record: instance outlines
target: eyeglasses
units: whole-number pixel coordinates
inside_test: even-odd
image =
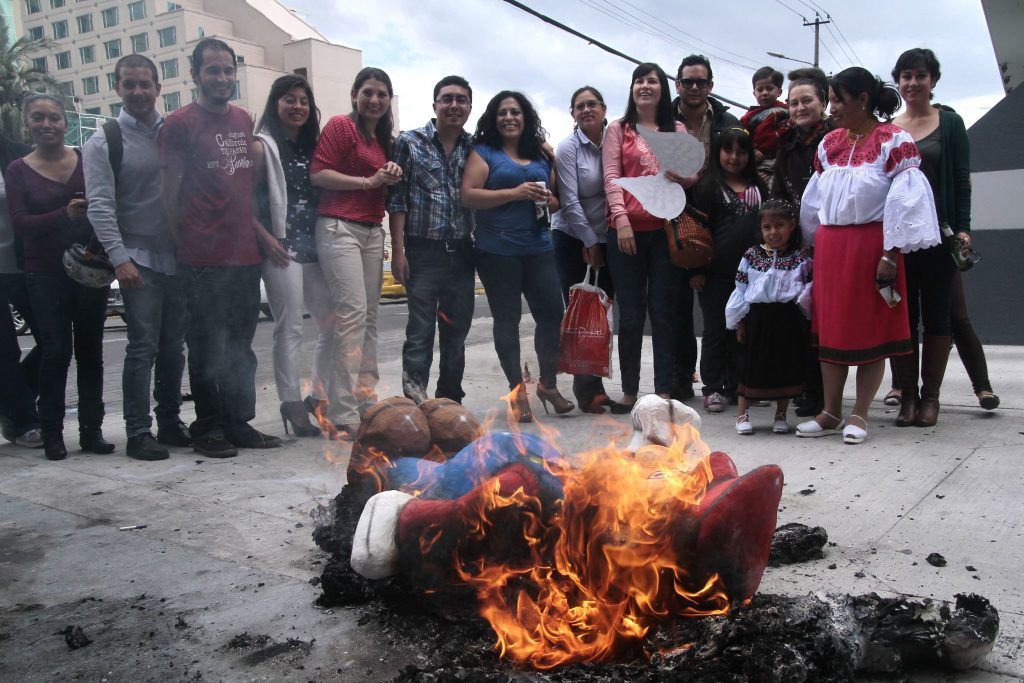
[[[436,101],[437,104],[450,105],[454,103],[458,104],[460,106],[465,106],[470,103],[470,99],[464,95],[458,95],[446,94],[439,97]]]
[[[696,86],[697,88],[702,89],[706,88],[711,83],[710,79],[701,78],[697,79],[687,78],[679,78],[678,83],[685,89],[690,89]]]
[[[603,103],[597,100],[587,100],[589,101],[580,102],[576,103],[573,107],[574,110],[578,112],[582,112],[588,109],[593,109],[595,110],[603,106]]]

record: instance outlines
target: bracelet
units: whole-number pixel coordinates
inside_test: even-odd
[[[367,188],[367,179],[364,175],[364,177],[362,177],[362,184],[361,188],[364,192]]]
[[[880,259],[882,261],[895,268],[897,264],[896,260],[890,257],[883,253]]]

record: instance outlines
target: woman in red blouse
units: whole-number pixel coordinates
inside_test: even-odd
[[[366,67],[357,74],[351,92],[353,111],[346,115],[334,116],[325,126],[317,143],[311,169],[311,184],[322,189],[315,232],[317,253],[332,296],[335,322],[334,377],[338,399],[334,405],[314,407],[336,425],[342,438],[351,438],[358,424],[362,410],[376,401],[375,388],[378,380],[376,319],[381,285],[384,245],[383,216],[387,187],[399,181],[402,169],[391,160],[393,127],[391,104],[393,89],[389,76],[380,69]]]

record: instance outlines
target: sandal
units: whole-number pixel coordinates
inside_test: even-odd
[[[857,419],[863,423],[865,428],[863,429],[849,422],[843,430],[843,439],[844,443],[853,445],[862,443],[868,435],[866,430],[867,424],[866,419],[856,414],[851,414],[850,420]]]
[[[839,434],[846,424],[842,418],[831,414],[823,410],[818,417],[824,416],[837,422],[836,426],[832,428],[827,428],[821,425],[817,418],[801,423],[796,428],[797,437],[814,438]]]
[[[902,389],[893,387],[883,398],[884,405],[891,407],[895,407],[901,405],[902,393]]]
[[[980,407],[986,410],[995,410],[1000,405],[1000,401],[999,397],[989,390],[984,390],[976,393]]]

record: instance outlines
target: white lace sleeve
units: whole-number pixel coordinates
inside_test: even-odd
[[[896,174],[886,197],[883,219],[884,249],[896,248],[905,253],[936,246],[941,241],[934,198],[926,176],[916,167],[910,167]]]
[[[736,276],[736,284],[727,302],[725,309],[726,325],[727,329],[737,329],[738,325],[749,312],[750,306],[745,295],[747,290],[749,265],[745,256],[740,262]]]

